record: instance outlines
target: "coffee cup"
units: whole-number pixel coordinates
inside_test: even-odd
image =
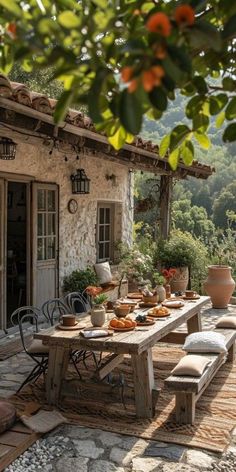
[[[185,293],[185,297],[187,298],[191,298],[195,296],[196,294],[196,292],[192,290],[186,290]]]
[[[76,322],[76,318],[75,315],[71,314],[65,314],[61,316],[60,321],[63,326],[68,327],[74,326]]]

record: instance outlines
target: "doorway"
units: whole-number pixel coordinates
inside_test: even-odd
[[[28,289],[27,284],[28,277],[27,270],[27,188],[27,184],[23,182],[13,182],[9,181],[7,191],[7,215],[6,254],[7,261],[6,266],[6,300],[7,328],[10,324],[10,317],[13,311],[20,306],[26,305]]]

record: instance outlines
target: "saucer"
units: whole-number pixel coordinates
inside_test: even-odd
[[[200,298],[200,295],[196,294],[196,295],[189,297],[184,295],[183,294],[182,299],[187,300],[195,300]]]
[[[85,328],[85,325],[82,325],[78,322],[76,322],[75,325],[71,326],[65,326],[61,323],[57,325],[57,329],[58,328],[62,330],[70,331],[71,330],[79,330]]]

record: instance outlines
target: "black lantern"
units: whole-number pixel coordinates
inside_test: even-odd
[[[89,194],[90,190],[90,179],[87,177],[84,169],[77,169],[77,170],[76,174],[71,175],[72,187],[72,193],[75,194]]]
[[[13,160],[15,159],[16,151],[16,143],[14,143],[11,139],[3,137],[4,138],[0,138],[0,159],[3,160]]]

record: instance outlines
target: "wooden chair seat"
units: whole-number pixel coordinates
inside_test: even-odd
[[[228,349],[228,353],[227,357],[222,353],[218,354],[208,353],[196,353],[211,359],[211,362],[204,371],[201,377],[181,376],[172,375],[165,379],[165,387],[174,392],[175,394],[176,405],[175,410],[177,423],[182,424],[193,424],[195,417],[195,407],[196,403],[219,369],[225,362],[233,362],[235,354],[236,329],[225,329],[220,328],[213,330],[217,333],[220,333],[224,335],[227,349]]]

